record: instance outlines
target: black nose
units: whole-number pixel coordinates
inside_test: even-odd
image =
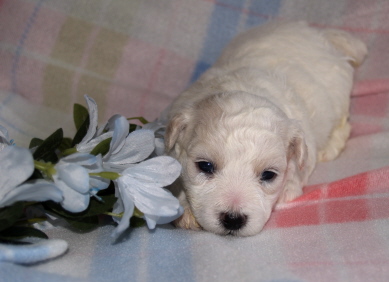
[[[220,216],[220,221],[225,228],[229,230],[236,230],[240,229],[246,224],[247,220],[247,216],[243,214],[236,213],[232,213],[226,212],[228,213],[221,213]]]

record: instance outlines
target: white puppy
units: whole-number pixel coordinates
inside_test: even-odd
[[[178,159],[183,167],[181,179],[172,189],[185,207],[185,214],[176,221],[176,225],[184,228],[197,229],[201,228],[219,234],[230,234],[246,236],[258,233],[268,220],[275,204],[295,199],[302,194],[302,190],[317,161],[333,160],[342,151],[350,132],[350,126],[348,122],[349,96],[352,86],[354,67],[362,62],[367,52],[366,45],[343,30],[318,30],[310,27],[304,22],[283,23],[274,23],[252,29],[240,35],[231,42],[214,66],[186,91],[179,96],[171,106],[165,142],[167,153]]]

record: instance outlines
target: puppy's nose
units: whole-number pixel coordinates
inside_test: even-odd
[[[220,221],[226,229],[231,230],[237,230],[241,228],[246,224],[247,220],[247,215],[237,213],[233,213],[227,212],[225,213],[221,213],[220,216]]]

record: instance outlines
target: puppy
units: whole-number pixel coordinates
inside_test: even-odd
[[[249,30],[235,38],[225,50],[214,66],[202,75],[199,80],[173,102],[168,113],[169,120],[165,137],[166,152],[177,159],[182,165],[182,174],[178,182],[171,188],[173,193],[178,196],[185,209],[184,215],[175,222],[177,226],[190,229],[203,229],[219,234],[229,234],[247,236],[259,233],[269,218],[274,205],[295,199],[302,194],[302,190],[314,168],[317,161],[327,161],[336,158],[344,147],[350,132],[349,117],[349,96],[352,86],[354,67],[362,63],[367,52],[366,45],[343,30],[318,30],[310,27],[304,22],[287,22],[283,23],[272,23]]]

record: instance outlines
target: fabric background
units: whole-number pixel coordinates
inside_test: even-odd
[[[87,93],[97,101],[101,122],[117,112],[129,117],[142,116],[150,120],[155,119],[171,101],[213,63],[229,40],[239,32],[272,19],[303,19],[318,28],[339,28],[350,32],[364,41],[369,47],[369,57],[358,70],[351,100],[352,135],[343,154],[335,161],[318,165],[302,197],[275,210],[264,230],[259,235],[247,238],[223,237],[204,232],[194,232],[174,229],[167,225],[150,232],[146,227],[129,231],[121,242],[112,245],[109,235],[114,226],[107,225],[87,234],[79,234],[60,227],[46,231],[50,237],[65,239],[70,243],[69,253],[60,258],[29,267],[4,263],[0,263],[0,281],[305,281],[387,281],[389,277],[389,25],[389,1],[383,0],[184,0],[0,0],[0,124],[8,128],[10,135],[18,145],[27,146],[32,137],[44,138],[61,126],[69,137],[73,135],[72,108],[74,102],[85,104],[82,96]]]

